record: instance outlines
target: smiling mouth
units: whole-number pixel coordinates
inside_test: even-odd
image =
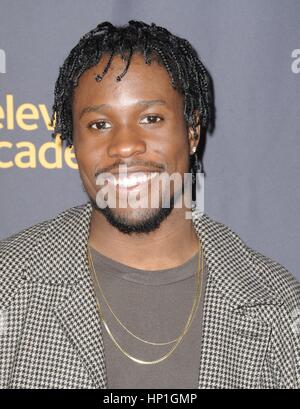
[[[147,173],[137,172],[139,173],[126,174],[122,175],[121,173],[117,175],[108,182],[118,189],[127,190],[137,188],[137,189],[152,181],[159,173],[160,172],[155,172]]]

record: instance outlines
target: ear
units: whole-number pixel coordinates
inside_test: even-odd
[[[193,115],[195,127],[195,129],[190,124],[188,127],[188,136],[190,152],[191,156],[193,154],[195,149],[193,148],[197,148],[198,144],[200,140],[200,116],[199,111],[194,111]],[[195,131],[196,129],[196,134],[195,136]]]

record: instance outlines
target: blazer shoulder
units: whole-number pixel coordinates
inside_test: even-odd
[[[28,227],[0,241],[0,294],[4,290],[7,283],[9,282],[9,286],[12,288],[17,279],[18,281],[20,274],[24,268],[25,270],[26,263],[30,255],[37,247],[37,243],[40,242],[42,246],[47,246],[46,240],[44,239],[49,228],[55,230],[58,225],[64,224],[64,222],[78,213],[82,209],[82,205],[67,209],[59,213],[55,216],[47,220],[42,221],[34,225]]]
[[[0,265],[10,265],[14,262],[16,262],[24,257],[30,251],[31,247],[42,235],[45,229],[49,224],[53,220],[45,220],[34,225],[28,227],[16,233],[11,235],[4,239],[0,240]]]
[[[48,227],[57,223],[59,223],[75,216],[81,211],[83,210],[85,205],[79,205],[64,210],[51,218],[30,226],[24,229],[1,240],[0,241],[0,260],[4,260],[6,256],[16,256],[17,259],[18,252],[22,253],[23,248],[28,251],[30,248],[30,244],[35,242],[39,239],[43,237],[43,234]],[[14,249],[18,250],[13,255],[12,253]]]
[[[251,274],[254,268],[261,281],[261,284],[268,288],[287,304],[288,304],[292,307],[300,304],[300,284],[295,275],[284,266],[274,259],[249,246],[241,236],[229,226],[221,222],[205,216],[207,224],[209,224],[214,232],[216,237],[221,237],[225,247],[227,246],[227,250],[231,250],[236,258],[245,258],[248,260],[249,268],[249,274]]]
[[[300,284],[295,275],[284,266],[276,260],[259,252],[258,250],[248,247],[248,250],[251,255],[252,261],[260,275],[265,285],[269,287],[275,293],[291,308],[298,307],[300,306]]]

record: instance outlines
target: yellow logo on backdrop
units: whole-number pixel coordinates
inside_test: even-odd
[[[31,141],[12,142],[0,140],[0,168],[5,169],[14,167],[23,168],[36,168],[38,163],[43,167],[49,169],[58,169],[63,167],[63,163],[73,169],[78,169],[73,148],[68,148],[63,151],[62,142],[59,134],[55,140],[43,143],[38,149]],[[48,131],[53,131],[53,128],[49,125],[50,121],[50,117],[47,108],[44,104],[35,105],[31,103],[24,103],[20,105],[15,109],[13,95],[7,93],[5,102],[5,106],[0,105],[0,130],[15,130],[17,127],[24,131],[33,131],[38,129],[39,125],[38,121],[42,121]],[[1,154],[7,149],[11,155],[10,159],[4,160]],[[51,160],[45,156],[48,154],[54,155],[54,159]]]

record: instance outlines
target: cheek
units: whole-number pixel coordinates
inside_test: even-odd
[[[79,169],[82,176],[86,175],[87,177],[94,176],[94,172],[95,168],[101,157],[101,150],[94,144],[83,142],[78,140],[74,145],[74,148]]]
[[[185,128],[181,127],[174,130],[171,140],[169,142],[169,148],[168,150],[170,154],[170,160],[178,172],[187,172],[189,167],[189,147],[188,136]]]
[[[189,172],[189,149],[187,143],[182,147],[182,149],[181,150],[177,152],[176,159],[176,163],[177,171],[181,173],[185,173]]]

